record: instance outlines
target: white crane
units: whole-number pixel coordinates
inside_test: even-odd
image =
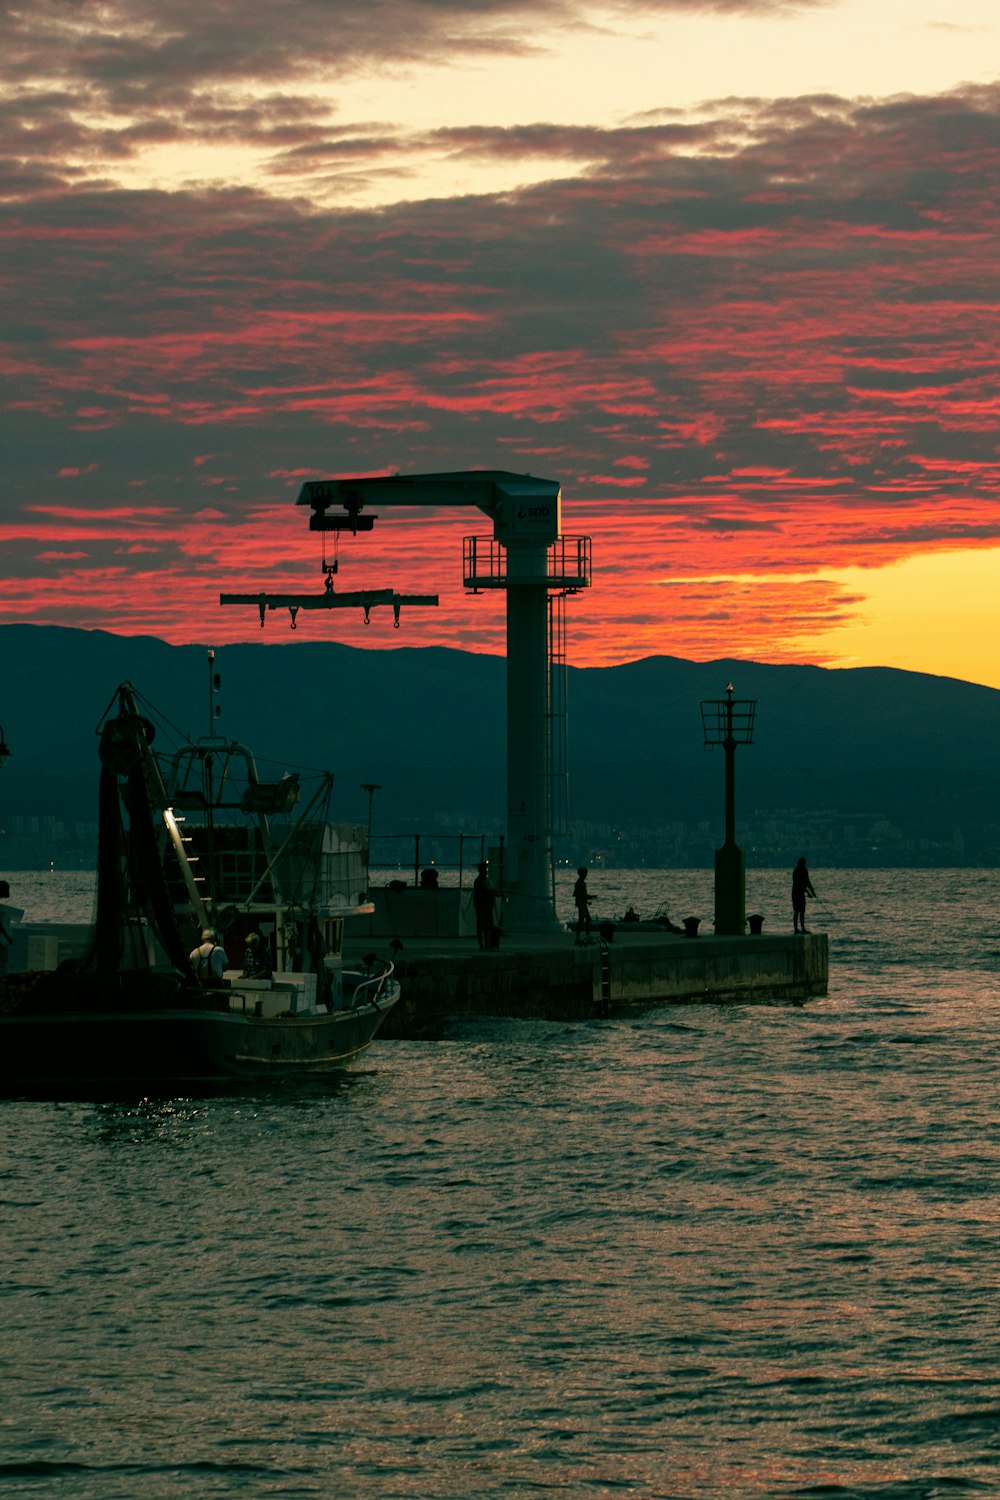
[[[561,533],[561,488],[556,481],[494,469],[427,474],[344,478],[305,482],[295,503],[311,507],[310,529],[320,531],[371,530],[376,517],[365,513],[367,507],[475,507],[493,520],[493,537],[467,537],[464,542],[464,585],[471,591],[502,589],[506,594],[507,728],[507,835],[502,882],[507,901],[505,924],[510,932],[558,931],[554,902],[552,852],[556,784],[565,767],[565,695],[561,600],[592,583],[590,537],[565,538]],[[388,590],[355,595],[334,593],[330,576],[322,596],[247,594],[221,596],[220,602],[257,604],[263,624],[266,609],[363,606],[392,602],[397,618],[400,604],[437,604],[437,596],[394,594]]]

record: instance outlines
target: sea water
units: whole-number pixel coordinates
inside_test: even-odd
[[[343,1082],[157,1100],[0,1102],[3,1275],[0,1279],[0,1494],[99,1500],[226,1496],[516,1497],[555,1494],[657,1498],[1000,1496],[1000,1310],[999,1305],[997,871],[814,871],[810,926],[830,932],[830,995],[801,1006],[675,1006],[593,1023],[454,1022],[439,1041],[376,1041],[363,1066]],[[665,909],[712,923],[711,872],[593,871],[589,877],[595,915]],[[91,914],[88,876],[11,876],[12,900],[32,918]],[[748,872],[748,910],[764,914],[766,931],[790,930],[789,872]],[[571,915],[571,878],[560,878],[560,902]]]

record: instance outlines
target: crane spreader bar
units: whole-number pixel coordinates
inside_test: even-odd
[[[381,605],[392,605],[395,625],[398,629],[401,606],[438,606],[438,595],[400,594],[391,589],[353,591],[336,593],[329,582],[321,595],[250,593],[220,595],[220,604],[252,604],[258,608],[261,627],[264,626],[266,612],[284,608],[289,609],[292,630],[296,628],[296,617],[299,610],[321,610],[338,608],[359,607],[364,610],[365,624],[370,623],[370,610]]]

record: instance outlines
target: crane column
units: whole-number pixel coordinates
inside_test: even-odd
[[[513,931],[555,931],[560,927],[552,905],[551,734],[548,647],[548,542],[511,539],[507,544],[506,632],[507,660],[507,809],[508,847],[503,881],[509,892],[505,920]]]

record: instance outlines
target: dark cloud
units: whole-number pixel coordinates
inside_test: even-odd
[[[81,150],[57,90],[35,106],[51,165],[7,172],[8,198],[0,214],[0,394],[4,403],[6,608],[23,617],[69,567],[74,580],[59,609],[82,608],[89,580],[105,601],[128,597],[131,620],[152,604],[166,612],[150,628],[182,633],[224,577],[253,586],[290,583],[315,545],[289,507],[301,480],[318,474],[479,467],[525,468],[563,480],[576,531],[592,528],[620,582],[615,607],[641,614],[639,595],[662,575],[759,568],[796,572],[816,562],[886,561],[928,547],[995,540],[1000,510],[996,367],[1000,90],[964,90],[944,99],[731,101],[692,124],[674,116],[615,131],[532,125],[401,135],[383,124],[319,130],[281,94],[235,111],[226,128],[273,134],[273,170],[263,187],[138,193],[76,182],[56,158]],[[431,199],[360,212],[321,208],[301,193],[301,170],[378,171],[387,154],[421,153],[559,163],[560,177],[516,193]],[[387,560],[412,569],[416,535],[436,563],[460,545],[460,531],[395,520],[378,534]],[[88,602],[86,618],[106,623],[109,603]],[[828,590],[817,595],[832,619],[844,603]],[[459,628],[449,606],[439,613],[442,638]],[[795,618],[792,588],[774,619]],[[598,641],[598,610],[582,633]]]
[[[756,519],[750,515],[740,516],[718,516],[712,515],[696,519],[692,523],[695,527],[718,533],[725,534],[747,531],[779,531],[779,523],[773,519]]]
[[[280,8],[212,0],[108,0],[98,9],[69,0],[33,0],[4,6],[5,64],[13,80],[73,78],[90,82],[108,92],[125,87],[133,99],[148,91],[185,84],[288,78],[300,73],[338,75],[374,60],[384,64],[446,60],[465,53],[503,51],[517,55],[533,49],[533,37],[569,27],[614,26],[615,6],[584,6],[574,0],[402,0],[284,0]],[[822,5],[825,0],[652,0],[643,8],[646,16],[717,13],[742,16],[788,14]],[[623,5],[618,9],[623,22],[635,22],[631,8]]]
[[[35,0],[5,6],[0,21],[0,132],[9,161],[58,161],[67,173],[104,177],[101,164],[121,163],[151,144],[227,143],[285,150],[300,144],[318,155],[337,106],[330,89],[375,67],[399,76],[414,68],[438,67],[444,72],[478,57],[519,57],[554,46],[565,32],[615,27],[614,10],[591,11],[574,0],[406,0],[286,0],[275,6],[207,0],[109,0],[98,9],[72,0]],[[646,0],[645,14],[791,15],[830,0]],[[622,25],[634,24],[634,16],[622,6]]]

